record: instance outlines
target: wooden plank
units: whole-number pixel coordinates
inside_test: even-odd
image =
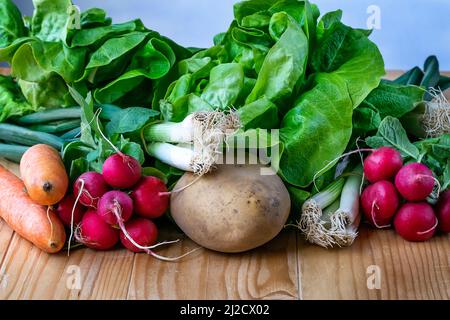
[[[301,288],[304,299],[444,299],[450,299],[450,236],[438,236],[427,242],[421,243],[413,243],[405,241],[392,230],[375,230],[363,227],[357,240],[353,246],[349,248],[327,250],[307,244],[299,234],[299,266],[302,277],[301,282]],[[380,275],[380,289],[376,288],[375,277],[378,268]]]
[[[134,255],[126,250],[117,250],[106,252],[98,252],[87,249],[72,251],[70,257],[63,253],[52,255],[44,253],[25,240],[15,234],[1,268],[7,277],[7,285],[0,288],[0,299],[126,299],[133,263]]]
[[[176,263],[163,262],[143,254],[136,255],[135,266],[130,285],[129,299],[271,299],[298,299],[298,282],[295,233],[291,232],[283,232],[280,236],[268,244],[251,252],[239,254],[223,254],[203,249]],[[183,240],[181,244],[173,245],[163,250],[158,250],[159,254],[167,256],[176,256],[193,249],[197,246],[191,240]]]

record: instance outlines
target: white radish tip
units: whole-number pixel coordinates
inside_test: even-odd
[[[433,231],[437,228],[438,224],[438,220],[436,216],[436,220],[435,225],[431,228],[425,231],[419,232],[416,233],[419,235],[423,235],[429,233]]]
[[[378,224],[376,220],[374,208],[376,207],[379,211],[379,208],[375,200],[372,205],[371,214],[372,221],[374,225],[377,229],[383,229],[391,227],[391,224],[381,226],[379,225]]]

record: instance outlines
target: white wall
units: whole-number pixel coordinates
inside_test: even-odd
[[[441,63],[441,69],[450,70],[450,0],[312,0],[320,6],[322,13],[340,8],[344,10],[344,21],[355,27],[366,27],[368,17],[367,8],[371,5],[377,5],[381,11],[381,29],[374,31],[372,38],[379,46],[385,59],[387,69],[407,69],[416,65],[421,65],[427,56],[431,54],[437,55]],[[233,0],[73,0],[83,9],[95,6],[105,8],[111,17],[118,22],[140,17],[148,27],[172,38],[181,44],[190,46],[205,47],[211,45],[212,37],[217,33],[226,30],[232,18],[232,4],[239,1]],[[32,10],[31,0],[15,0],[24,11],[30,14]]]

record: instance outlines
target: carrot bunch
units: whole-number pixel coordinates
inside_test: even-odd
[[[67,192],[68,186],[68,177],[63,163],[57,150],[47,145],[39,144],[28,149],[23,156],[20,163],[20,171],[22,180],[2,166],[0,164],[0,215],[13,230],[45,252],[52,253],[59,252],[63,247],[66,239],[65,228],[51,206],[59,202]]]

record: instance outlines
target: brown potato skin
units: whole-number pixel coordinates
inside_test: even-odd
[[[276,175],[260,175],[261,165],[221,165],[213,172],[204,176],[183,191],[173,193],[171,197],[171,214],[176,223],[188,237],[198,244],[212,250],[228,253],[244,252],[260,246],[273,239],[283,228],[289,216],[291,203],[288,191],[280,178]],[[174,189],[178,189],[192,182],[196,177],[191,173],[186,173],[179,181]]]

